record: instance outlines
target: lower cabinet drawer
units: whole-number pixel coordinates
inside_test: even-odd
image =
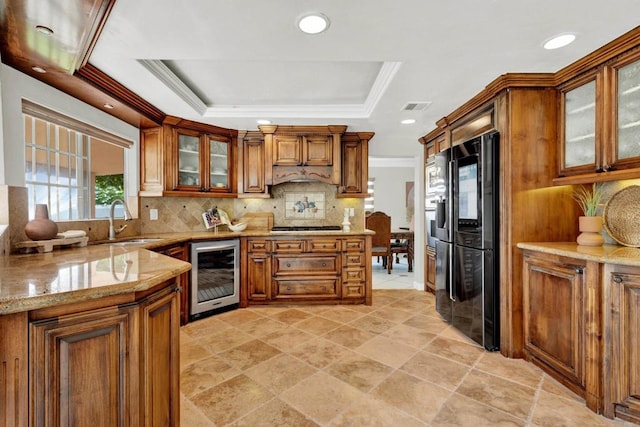
[[[345,284],[342,288],[342,298],[361,298],[365,296],[365,288],[363,284]]]
[[[312,257],[294,256],[274,256],[273,275],[292,274],[327,274],[332,273],[337,275],[338,263],[337,255],[328,255],[326,256],[316,256]]]
[[[345,266],[364,266],[365,264],[365,254],[361,253],[348,253],[344,255],[344,262]]]
[[[338,287],[339,279],[328,278],[326,279],[300,280],[299,279],[293,280],[274,279],[277,291],[276,298],[303,297],[318,296],[325,297],[338,295]]]
[[[343,270],[343,282],[355,282],[359,283],[365,281],[365,269],[357,267],[348,267]]]

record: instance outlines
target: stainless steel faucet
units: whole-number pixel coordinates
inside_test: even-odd
[[[120,199],[115,199],[112,203],[110,207],[109,224],[109,240],[115,240],[116,238],[115,236],[124,230],[127,226],[126,224],[122,225],[119,229],[115,229],[113,224],[114,218],[114,211],[116,203],[121,203],[124,208],[124,221],[131,221],[132,217],[124,200]]]

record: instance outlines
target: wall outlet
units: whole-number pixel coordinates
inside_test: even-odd
[[[349,208],[349,214],[352,218],[355,215],[353,206],[352,208]]]
[[[150,209],[150,220],[158,220],[158,210],[156,209]]]

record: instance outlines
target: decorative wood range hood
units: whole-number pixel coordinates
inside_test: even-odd
[[[341,178],[341,137],[346,130],[347,126],[292,126],[262,125],[258,127],[264,135],[265,145],[270,153],[266,153],[267,157],[273,159],[271,171],[271,177],[266,179],[267,185],[275,185],[287,182],[300,182],[317,181],[339,186]]]

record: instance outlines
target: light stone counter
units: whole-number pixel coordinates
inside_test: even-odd
[[[640,267],[640,248],[635,248],[616,245],[605,245],[597,247],[583,246],[578,245],[572,242],[527,242],[517,244],[518,248],[556,255],[597,262],[605,264],[613,264]]]
[[[88,247],[59,249],[49,253],[43,253],[0,256],[0,315],[26,311],[114,295],[146,290],[191,269],[190,264],[152,251],[152,250],[191,241],[232,239],[241,237],[322,235],[331,236],[360,236],[374,233],[368,230],[347,232],[340,231],[298,232],[281,232],[273,233],[267,230],[248,230],[241,232],[217,231],[207,231],[175,233],[158,233],[139,236],[134,238],[161,238],[162,240],[139,245],[121,246],[102,244],[108,242],[90,242]]]
[[[116,295],[146,290],[190,270],[190,264],[137,246],[126,247],[107,245],[97,245],[81,248],[55,250],[49,253],[5,256],[0,258],[0,315],[25,311]]]

